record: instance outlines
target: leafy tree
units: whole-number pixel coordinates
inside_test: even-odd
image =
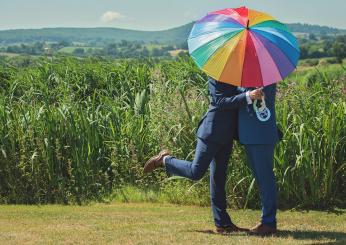
[[[185,50],[189,49],[188,48],[188,43],[186,42],[181,43],[179,46],[178,44],[178,48]]]
[[[120,47],[124,47],[128,46],[129,42],[126,40],[122,40],[120,44]]]
[[[340,63],[341,63],[344,58],[346,58],[346,36],[342,37],[339,37],[333,45],[332,48],[334,54],[337,58]]]
[[[300,57],[303,59],[308,58],[308,49],[306,45],[302,45],[300,48]]]
[[[162,56],[163,52],[161,49],[155,48],[152,50],[152,56]]]
[[[187,59],[189,58],[189,55],[187,51],[180,51],[177,56],[180,58]]]
[[[86,51],[86,54],[91,55],[93,54],[93,49],[92,48],[88,48]]]
[[[62,48],[65,47],[72,46],[72,43],[68,41],[63,40],[63,41],[58,42],[58,46]]]
[[[76,48],[75,50],[74,48],[73,54],[77,56],[83,56],[85,53],[84,48]]]
[[[311,34],[313,33],[309,34],[309,38],[310,40],[317,41],[317,37],[313,34]]]
[[[142,57],[147,57],[151,54],[150,53],[147,47],[143,47],[142,53]]]
[[[108,44],[105,49],[105,53],[108,55],[112,56],[116,56],[118,52],[118,47],[116,43],[111,43],[113,44]]]

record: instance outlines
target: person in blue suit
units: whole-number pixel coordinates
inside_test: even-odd
[[[172,156],[166,149],[150,159],[144,166],[144,172],[148,173],[159,167],[165,167],[166,171],[169,175],[182,176],[196,181],[202,178],[210,165],[210,184],[211,204],[216,231],[220,233],[242,231],[247,231],[247,229],[240,228],[235,225],[227,212],[226,195],[225,189],[227,169],[228,162],[232,151],[234,137],[237,133],[238,113],[238,108],[245,108],[254,100],[262,98],[262,89],[257,89],[250,91],[245,91],[235,86],[228,84],[219,82],[209,77],[209,92],[211,99],[209,109],[200,122],[197,132],[197,143],[194,160],[192,162],[178,159]]]
[[[276,85],[274,84],[263,88],[264,97],[265,103],[271,114],[269,120],[265,121],[259,120],[252,104],[244,107],[240,107],[238,119],[239,123],[239,142],[244,145],[250,167],[255,177],[256,181],[259,186],[262,208],[262,213],[261,222],[250,230],[250,233],[262,235],[270,234],[276,232],[276,225],[277,195],[276,184],[273,169],[274,149],[275,145],[282,136],[277,127],[276,120],[275,105]]]

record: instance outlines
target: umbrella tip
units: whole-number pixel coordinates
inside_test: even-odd
[[[249,27],[249,20],[247,20],[247,24],[246,28],[248,31]]]

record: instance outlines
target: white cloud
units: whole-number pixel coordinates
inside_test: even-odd
[[[104,22],[108,23],[120,20],[126,17],[118,12],[114,11],[108,11],[106,12],[101,16],[101,20]]]

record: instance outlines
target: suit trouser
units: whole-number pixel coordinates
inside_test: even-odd
[[[274,149],[275,145],[245,145],[245,147],[250,167],[254,175],[259,187],[262,207],[262,223],[276,228],[276,221],[277,199],[277,192],[275,178],[273,170]]]
[[[188,178],[192,180],[199,180],[204,176],[210,164],[210,186],[211,204],[215,225],[219,227],[229,226],[232,222],[231,219],[226,210],[227,207],[225,187],[227,174],[227,169],[228,163],[232,150],[233,142],[224,145],[206,141],[198,138],[197,143],[194,160],[192,162],[178,159],[171,157],[166,158],[165,161],[166,172],[169,174]]]

